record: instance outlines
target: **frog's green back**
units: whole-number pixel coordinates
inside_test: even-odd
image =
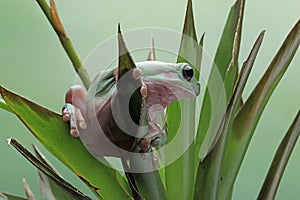
[[[96,78],[98,77],[97,85],[96,92],[95,96],[100,97],[104,95],[105,95],[111,91],[116,84],[115,79],[113,73],[114,69],[110,68],[112,69],[110,69],[100,72]]]
[[[107,70],[99,72],[99,73],[95,78],[91,87],[90,88],[88,93],[90,98],[92,97],[93,99],[95,96],[95,100],[96,102],[101,104],[107,101],[113,94],[116,89],[116,82],[113,73],[114,69],[112,68]]]

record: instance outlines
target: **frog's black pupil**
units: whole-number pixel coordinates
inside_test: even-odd
[[[188,65],[184,67],[183,70],[183,77],[188,81],[190,81],[192,79],[193,75],[193,69],[189,66]]]

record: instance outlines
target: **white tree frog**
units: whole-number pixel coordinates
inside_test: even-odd
[[[128,110],[128,103],[121,104],[116,101],[117,95],[116,82],[123,80],[118,80],[118,68],[111,69],[100,72],[94,80],[93,83],[87,92],[80,86],[74,86],[70,88],[66,94],[66,105],[62,108],[63,121],[70,121],[70,134],[74,137],[80,137],[83,142],[87,147],[94,154],[102,156],[113,156],[120,157],[117,148],[130,152],[134,145],[139,145],[141,152],[147,152],[154,146],[163,146],[166,142],[166,132],[158,122],[161,116],[163,116],[163,126],[165,117],[165,110],[169,104],[176,100],[184,98],[195,98],[200,92],[200,83],[195,79],[193,69],[186,63],[169,63],[154,61],[136,62],[137,68],[130,72],[133,79],[142,79],[142,85],[139,90],[145,101],[147,120],[148,124],[146,134],[135,144],[136,140],[135,136],[123,127],[123,124],[132,122],[130,115],[126,116],[119,116],[118,111],[125,106]],[[136,122],[129,125],[131,127],[138,126]],[[126,82],[118,82],[122,84],[126,84]]]

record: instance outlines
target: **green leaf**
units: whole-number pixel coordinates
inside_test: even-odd
[[[70,137],[68,124],[63,121],[61,116],[26,99],[7,90],[0,86],[0,93],[7,104],[34,135],[49,151],[67,166],[100,198],[129,199],[131,198],[127,191],[122,188],[116,179],[116,174],[117,172],[100,162],[89,153],[80,140]]]
[[[218,194],[222,164],[227,137],[234,119],[234,115],[239,105],[239,101],[252,68],[256,57],[264,36],[264,31],[259,36],[248,58],[244,63],[242,68],[233,94],[230,100],[225,114],[222,119],[221,123],[218,129],[217,136],[212,147],[209,151],[207,156],[204,159],[199,165],[197,177],[196,182],[196,186],[194,198],[197,199],[218,199],[226,197]]]
[[[165,168],[165,172],[166,184],[168,199],[192,199],[192,197],[194,186],[194,147],[195,125],[195,117],[196,99],[183,99],[185,100],[176,101],[167,107],[167,116],[166,120],[168,127],[168,144],[174,139],[182,138],[177,144],[176,150],[183,154],[175,161]],[[194,69],[196,78],[199,77],[200,61],[201,58],[200,53],[201,53],[197,39],[194,23],[192,0],[188,0],[187,5],[186,14],[178,56],[177,62],[188,62]],[[167,159],[169,159],[167,154]]]
[[[151,171],[153,172],[135,173],[133,175],[135,180],[137,184],[139,190],[144,198],[144,199],[149,200],[153,199],[158,200],[165,200],[167,199],[166,194],[166,192],[163,185],[159,174],[158,171]]]
[[[204,41],[205,33],[203,33],[200,39],[198,49],[199,47],[198,52],[196,59],[196,68],[197,74],[196,72],[195,76],[198,81],[200,81],[200,75],[201,65],[203,54],[203,49]]]
[[[147,119],[145,102],[145,98],[141,96],[140,88],[142,84],[141,78],[136,79],[130,74],[126,74],[126,72],[131,73],[136,67],[136,66],[127,48],[122,36],[119,24],[118,29],[119,53],[119,81],[121,78],[126,80],[125,84],[120,84],[117,80],[117,97],[121,105],[119,113],[120,116],[128,111],[128,104],[122,105],[122,103],[128,103],[122,99],[130,98],[129,106],[129,110],[133,121],[140,126],[144,127],[148,123]],[[141,199],[141,195],[146,199],[166,199],[165,191],[161,180],[158,172],[153,166],[153,171],[149,172],[147,169],[151,168],[153,164],[153,156],[152,152],[148,153],[151,159],[140,159],[141,155],[136,154],[130,158],[130,169],[125,159],[121,157],[125,173],[131,188],[133,194],[135,199]],[[133,148],[133,152],[139,152],[139,146],[137,145],[140,141],[141,138],[143,138],[144,134],[140,134],[140,130],[135,130],[129,127],[128,130],[132,130],[138,137],[135,142]],[[140,173],[130,173],[126,171],[129,169],[134,171],[138,168]],[[122,118],[126,121],[126,116]]]
[[[119,59],[118,72],[119,78],[128,71],[132,69],[136,68],[136,66],[127,48],[122,35],[121,31],[120,24],[118,24],[118,35],[119,53]]]
[[[70,199],[71,200],[75,198],[82,198],[89,199],[85,196],[81,197],[82,193],[69,184],[68,183],[62,184],[62,183],[67,181],[61,181],[51,178],[52,177],[61,177],[61,179],[63,179],[49,162],[42,154],[37,148],[37,147],[33,145],[34,150],[37,158],[40,162],[46,166],[48,171],[47,173],[43,173],[42,171],[38,170],[37,169],[39,180],[40,189],[43,200],[51,200],[62,199],[66,200]],[[48,178],[47,174],[51,174],[52,176]],[[41,164],[35,163],[39,166]],[[42,167],[42,169],[44,169],[45,170],[46,169]]]
[[[214,62],[219,71],[220,75],[224,81],[228,68],[232,62],[237,62],[238,57],[239,53],[239,48],[240,44],[241,36],[242,25],[244,12],[245,2],[244,0],[237,0],[233,6],[232,6],[223,31],[222,35],[215,57]],[[232,96],[230,95],[226,97],[230,98]]]
[[[227,99],[230,99],[232,95],[236,81],[238,73],[238,60],[240,49],[241,38],[242,32],[242,26],[244,14],[245,0],[240,0],[242,1],[237,1],[235,5],[236,7],[231,12],[229,16],[230,21],[233,22],[234,27],[230,29],[229,30],[231,37],[233,33],[232,31],[234,31],[234,35],[233,42],[230,47],[231,48],[232,48],[231,59],[230,63],[225,72],[224,85],[226,91],[226,95]],[[217,59],[216,62],[220,62]]]
[[[277,151],[271,165],[265,180],[259,194],[257,199],[261,200],[266,199],[275,199],[276,193],[286,166],[294,148],[300,133],[300,111],[299,111],[288,131],[278,147]]]
[[[232,129],[229,135],[227,147],[225,153],[222,174],[223,180],[220,195],[227,196],[232,188],[249,144],[257,124],[266,105],[270,97],[289,65],[299,46],[300,40],[300,22],[298,21],[285,40],[267,70],[246,101],[237,113],[233,123]]]
[[[0,99],[0,108],[12,113],[14,112],[7,106],[7,105],[3,99]]]
[[[8,194],[0,192],[0,200],[29,200],[29,199],[21,197],[20,197],[13,195]]]
[[[241,36],[242,25],[245,0],[237,0],[230,10],[223,32],[216,54],[214,60],[214,64],[212,67],[205,92],[200,115],[199,124],[197,132],[195,152],[195,165],[198,166],[199,160],[203,158],[207,153],[216,137],[217,129],[225,112],[225,109],[232,94],[238,70],[238,59]]]
[[[90,198],[86,196],[75,188],[70,184],[67,182],[60,176],[51,168],[50,168],[48,164],[44,164],[43,162],[38,159],[32,154],[24,147],[14,139],[8,139],[8,144],[12,145],[16,150],[17,150],[30,162],[38,169],[44,174],[48,177],[56,184],[66,192],[68,197],[70,197],[66,199],[82,199],[89,200]],[[34,199],[34,197],[32,197],[32,193],[30,190],[28,185],[24,181],[24,187],[26,191],[27,197],[29,199]]]
[[[135,79],[132,74],[133,70],[137,68],[127,48],[122,35],[120,25],[119,23],[118,28],[118,39],[119,53],[118,60],[118,70],[117,93],[117,97],[120,109],[120,115],[124,114],[124,123],[131,125],[130,123],[125,123],[128,117],[125,115],[128,111],[128,104],[125,105],[127,99],[130,99],[129,105],[129,109],[131,116],[132,120],[138,125],[140,121],[140,116],[142,104],[144,100],[141,95],[139,89],[142,85],[141,78]],[[137,133],[138,130],[134,130],[129,127],[127,130],[133,131]],[[131,133],[132,136],[136,134]]]

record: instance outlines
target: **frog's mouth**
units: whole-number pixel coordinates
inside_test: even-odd
[[[200,93],[200,83],[198,82],[196,82],[196,86],[194,87],[193,88],[196,95],[197,97]]]
[[[165,108],[170,104],[175,101],[178,100],[185,98],[195,98],[200,92],[200,84],[198,84],[195,88],[193,87],[187,88],[178,84],[174,90],[174,87],[169,87],[165,85],[151,82],[145,82],[145,83],[147,87],[147,93],[146,102],[147,106],[158,105],[158,104]]]

